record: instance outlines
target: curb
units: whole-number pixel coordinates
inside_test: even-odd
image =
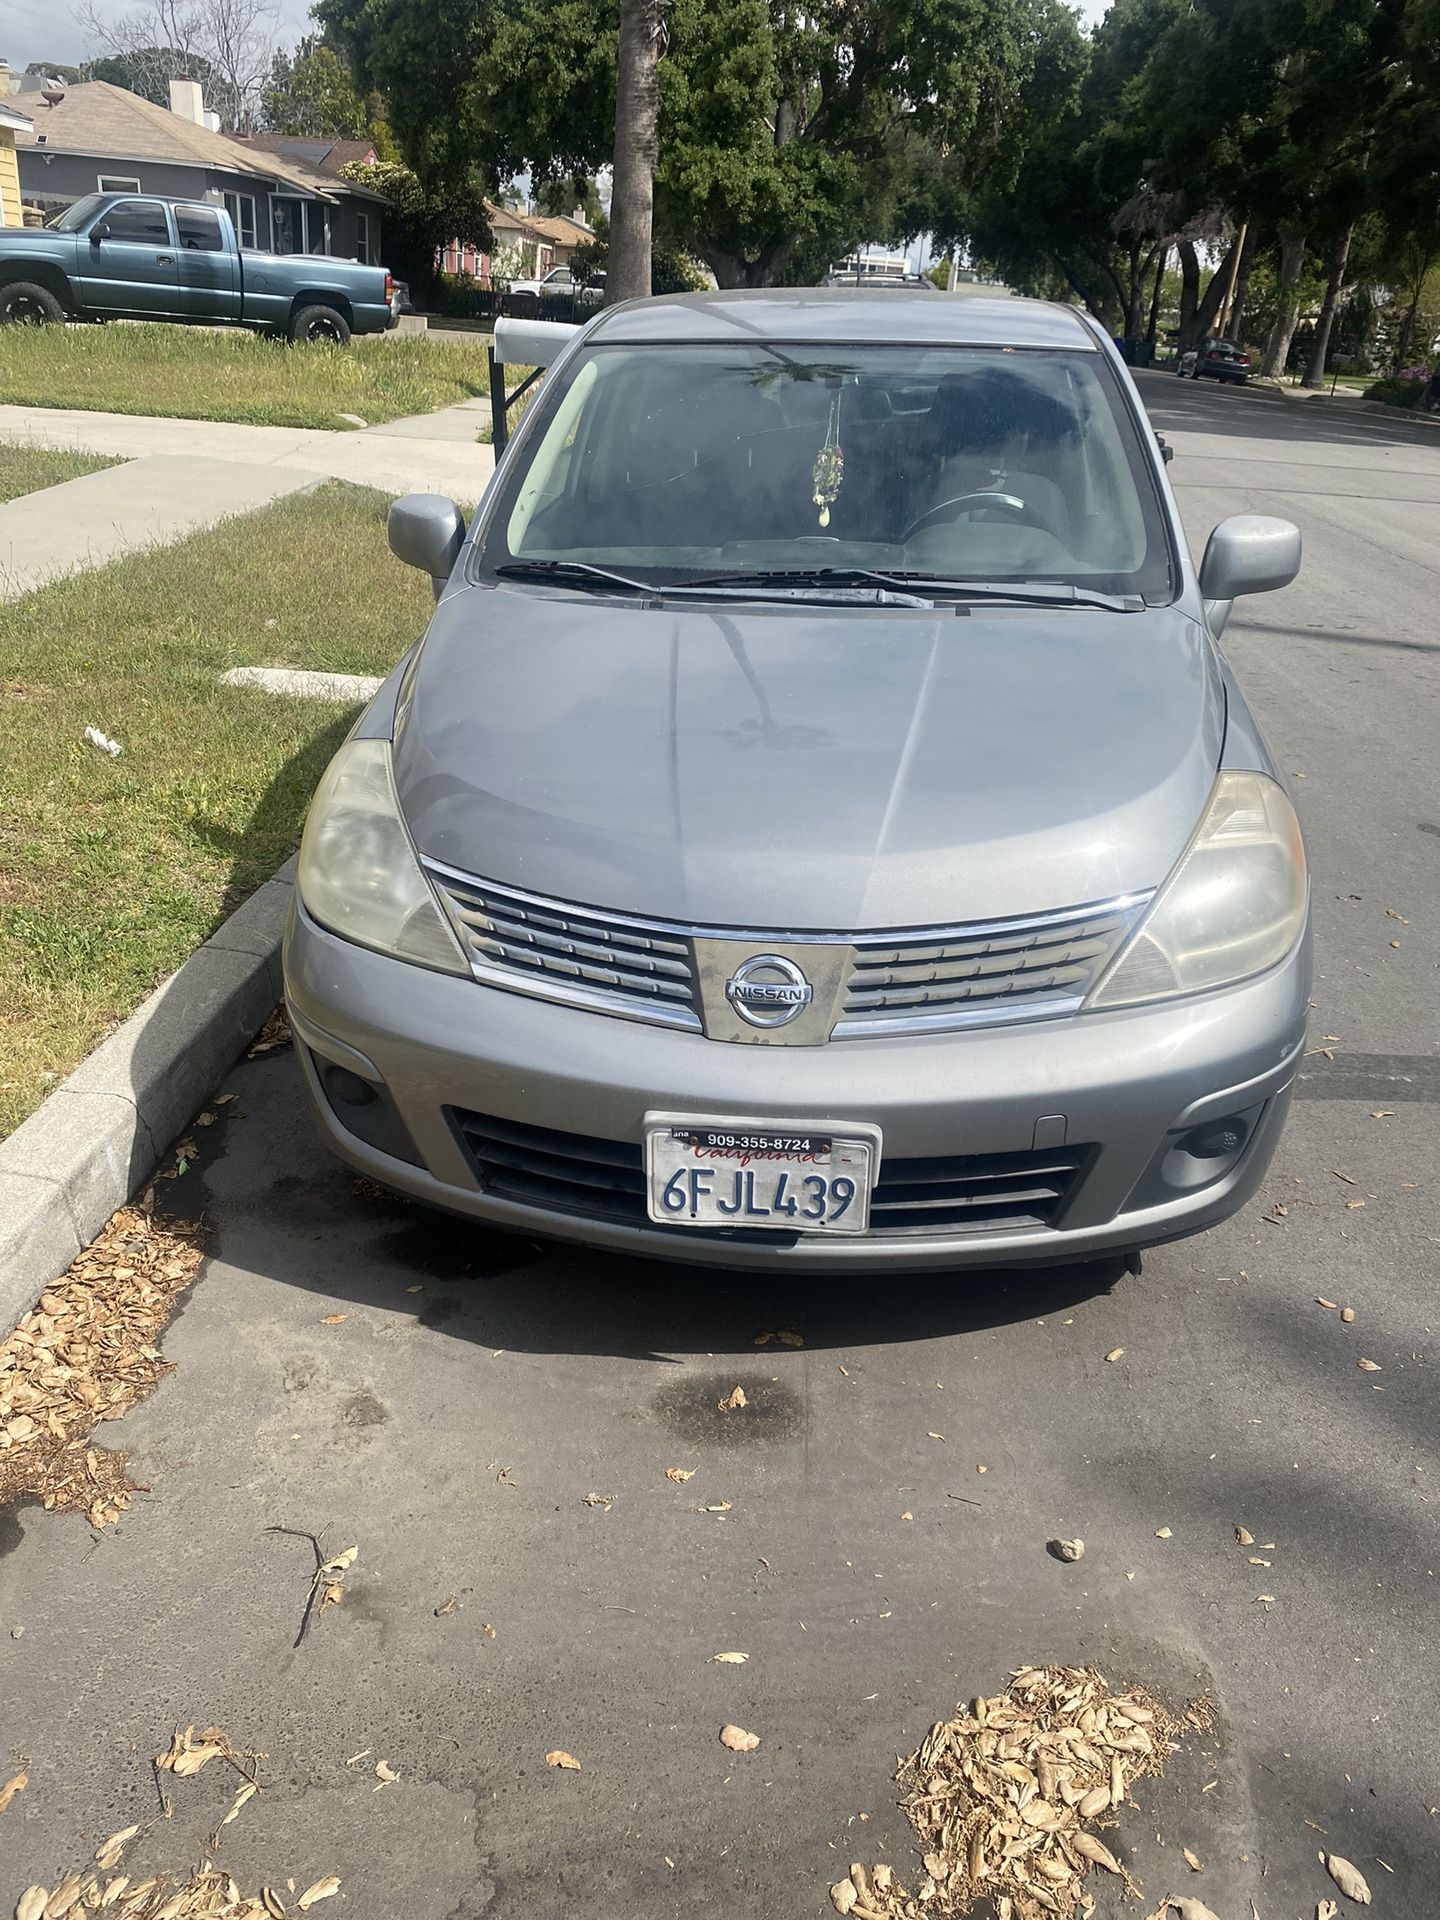
[[[183,1130],[263,1024],[281,997],[280,947],[293,891],[294,857],[264,884],[0,1145],[0,1338],[5,1338],[32,1305],[38,1292],[61,1273],[148,1178],[163,1151]]]

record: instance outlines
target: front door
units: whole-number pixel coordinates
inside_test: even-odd
[[[94,312],[147,317],[174,317],[178,310],[178,279],[175,250],[166,204],[158,199],[128,198],[110,203],[78,248],[77,273],[83,284],[85,304]]]

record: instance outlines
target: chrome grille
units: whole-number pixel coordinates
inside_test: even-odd
[[[853,965],[834,1038],[903,1030],[913,1032],[1058,1014],[1076,1009],[1134,922],[1144,900],[1129,898],[1065,915],[901,936],[855,936]]]
[[[803,962],[806,947],[816,954],[810,977],[824,979],[821,953],[843,957],[831,1039],[850,1039],[998,1024],[1073,1013],[1133,927],[1152,896],[1146,892],[1030,919],[857,933],[741,929],[667,922],[544,898],[426,861],[426,869],[450,914],[476,976],[489,984],[613,1015],[700,1032],[707,1030],[700,964],[710,942],[764,951],[779,944]]]
[[[690,943],[682,934],[631,918],[543,900],[431,866],[429,872],[446,902],[476,974],[503,986],[529,988],[550,998],[661,1023],[700,1029]]]

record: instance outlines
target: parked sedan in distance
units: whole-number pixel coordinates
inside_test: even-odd
[[[1196,349],[1190,349],[1179,357],[1175,371],[1182,377],[1200,378],[1205,377],[1242,384],[1248,380],[1250,369],[1249,357],[1242,348],[1227,340],[1207,339]]]
[[[1299,533],[1254,514],[1224,521],[1193,569],[1158,445],[1120,356],[1083,312],[1028,301],[789,290],[682,296],[621,304],[565,336],[468,532],[453,502],[417,494],[391,507],[391,548],[432,577],[440,600],[427,633],[385,683],[322,779],[305,831],[284,967],[297,1056],[321,1132],[342,1160],[384,1185],[481,1223],[705,1264],[820,1271],[1043,1264],[1122,1254],[1215,1225],[1254,1194],[1275,1148],[1303,1050],[1310,981],[1309,894],[1301,832],[1280,774],[1217,642],[1235,596],[1285,586],[1299,567]]]

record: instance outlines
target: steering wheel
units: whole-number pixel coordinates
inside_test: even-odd
[[[1018,496],[996,490],[981,490],[970,492],[935,505],[905,528],[900,537],[900,544],[907,543],[915,533],[930,524],[959,517],[962,513],[973,510],[998,511],[1009,515],[1022,524],[1030,525],[1056,538],[1056,531],[1052,524],[1032,506]]]

